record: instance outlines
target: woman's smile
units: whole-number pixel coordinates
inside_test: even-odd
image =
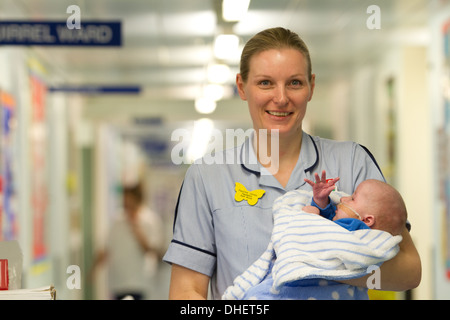
[[[266,111],[268,114],[276,117],[283,118],[288,116],[292,114],[292,112],[284,112],[270,111]]]

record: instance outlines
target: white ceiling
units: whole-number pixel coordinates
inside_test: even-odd
[[[223,31],[223,25],[215,10],[221,4],[219,0],[0,0],[0,19],[65,20],[70,16],[65,12],[68,6],[75,4],[81,8],[81,20],[121,20],[123,30],[123,46],[119,48],[34,48],[46,62],[52,82],[90,84],[128,84],[139,85],[157,98],[177,98],[173,91],[181,93],[178,98],[186,98],[182,94],[184,87],[190,93],[194,87],[206,83],[206,65],[214,60],[212,42],[215,36]],[[285,26],[299,33],[309,45],[312,55],[314,72],[320,74],[322,78],[331,78],[362,57],[366,59],[383,48],[382,43],[394,40],[395,30],[413,30],[427,25],[429,0],[380,0],[374,1],[346,0],[252,0],[245,20],[234,25],[233,30],[240,38],[242,44],[255,33],[268,27]],[[368,6],[375,3],[381,8],[381,30],[369,30],[366,26],[366,21],[369,16],[366,12]],[[239,56],[228,62],[233,71],[237,71]],[[229,80],[230,85],[234,83],[234,73]]]
[[[48,72],[46,79],[50,85],[86,84],[91,85],[139,85],[143,92],[137,96],[97,96],[86,98],[85,116],[95,120],[120,122],[123,131],[137,137],[145,137],[146,142],[167,142],[173,129],[179,127],[181,122],[195,120],[202,116],[195,112],[193,100],[207,81],[206,66],[215,60],[213,53],[213,41],[215,36],[230,29],[240,37],[241,48],[252,35],[268,27],[284,26],[300,34],[310,48],[314,73],[317,75],[314,103],[322,104],[320,108],[310,108],[309,118],[323,119],[331,107],[322,102],[327,93],[324,85],[319,93],[317,85],[331,83],[339,78],[350,76],[352,69],[377,58],[390,46],[405,42],[422,43],[427,41],[427,28],[429,21],[430,1],[426,0],[252,0],[246,17],[239,23],[232,25],[223,22],[218,11],[222,0],[0,0],[0,20],[55,20],[64,21],[70,16],[66,12],[68,5],[79,5],[81,12],[81,20],[121,20],[122,26],[123,46],[118,48],[31,47],[31,51],[39,57]],[[216,126],[239,127],[244,128],[250,124],[248,112],[240,99],[227,99],[219,102],[217,110],[210,117],[217,122]],[[375,3],[381,8],[381,30],[370,30],[366,27],[367,7]],[[143,128],[132,121],[139,117],[164,119],[164,129],[157,125]],[[226,61],[232,71],[228,81],[229,91],[233,92],[235,74],[238,70],[239,53],[234,59]],[[121,121],[127,117],[125,126]]]

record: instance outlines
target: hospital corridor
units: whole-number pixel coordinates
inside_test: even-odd
[[[208,259],[219,259],[222,250],[233,250],[241,241],[219,226],[219,221],[236,225],[236,234],[248,227],[246,216],[224,218],[225,208],[212,208],[220,201],[233,203],[237,210],[263,208],[270,223],[260,227],[270,238],[273,208],[264,203],[283,190],[280,184],[272,194],[263,187],[229,179],[230,190],[225,190],[219,170],[187,171],[200,158],[203,166],[227,166],[240,157],[224,157],[222,151],[234,149],[252,136],[259,123],[252,105],[265,99],[275,87],[275,78],[266,75],[254,86],[241,75],[241,55],[247,42],[263,30],[281,27],[299,35],[308,48],[313,76],[305,81],[310,87],[306,112],[300,123],[303,136],[299,159],[322,152],[320,143],[354,141],[356,152],[338,151],[312,163],[332,168],[339,157],[357,158],[362,151],[373,166],[353,169],[352,180],[371,176],[374,169],[402,195],[407,211],[409,234],[421,259],[421,282],[416,288],[401,291],[367,290],[371,300],[450,300],[450,0],[437,0],[53,0],[0,0],[0,299],[12,298],[17,289],[26,298],[55,298],[59,300],[168,299],[172,266],[166,261],[171,244],[181,252],[199,251]],[[211,205],[212,224],[184,217],[188,200],[200,210]],[[292,104],[305,83],[291,77],[278,98]],[[266,110],[261,117],[280,123],[293,114],[293,110],[281,111]],[[206,239],[212,225],[215,243],[205,246],[188,241],[188,222],[193,229],[193,239]],[[237,167],[265,179],[270,172],[256,163]],[[213,184],[209,189],[203,172],[211,172]],[[262,255],[268,241],[257,244]],[[250,59],[250,74],[259,64]],[[260,58],[272,49],[255,54],[251,59]],[[268,68],[270,74],[281,74],[280,69]],[[177,218],[186,225],[174,227]],[[210,289],[209,298],[216,298],[214,290]],[[313,143],[305,145],[309,134]],[[343,297],[333,293],[329,299]]]

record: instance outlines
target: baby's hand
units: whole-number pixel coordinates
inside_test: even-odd
[[[328,205],[329,201],[328,196],[329,198],[330,192],[334,190],[336,182],[340,180],[340,178],[329,179],[327,182],[326,176],[326,172],[324,169],[322,172],[322,178],[316,173],[314,174],[316,182],[314,182],[308,179],[303,179],[313,188],[313,196],[314,202],[322,208],[324,208]]]
[[[306,206],[302,208],[302,212],[303,211],[307,213],[315,214],[319,215],[320,213],[319,209],[317,207],[313,206]]]

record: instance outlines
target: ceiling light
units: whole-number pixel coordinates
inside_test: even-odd
[[[222,85],[216,84],[207,84],[203,89],[203,97],[216,101],[220,100],[224,97],[225,91],[224,87]]]
[[[237,35],[231,34],[223,34],[216,37],[214,44],[214,52],[215,56],[219,59],[231,59],[235,57],[238,53],[239,45],[239,39]]]
[[[209,82],[213,83],[217,83],[219,84],[224,83],[228,81],[230,76],[230,69],[228,65],[222,64],[211,64],[213,65],[209,65],[207,71],[207,75]]]
[[[223,0],[222,5],[222,11],[223,19],[226,21],[239,21],[244,17],[248,10],[250,2],[250,0]]]
[[[213,112],[216,108],[217,104],[216,101],[205,97],[200,97],[202,98],[197,98],[195,101],[195,107],[196,111],[202,114],[209,114]]]

